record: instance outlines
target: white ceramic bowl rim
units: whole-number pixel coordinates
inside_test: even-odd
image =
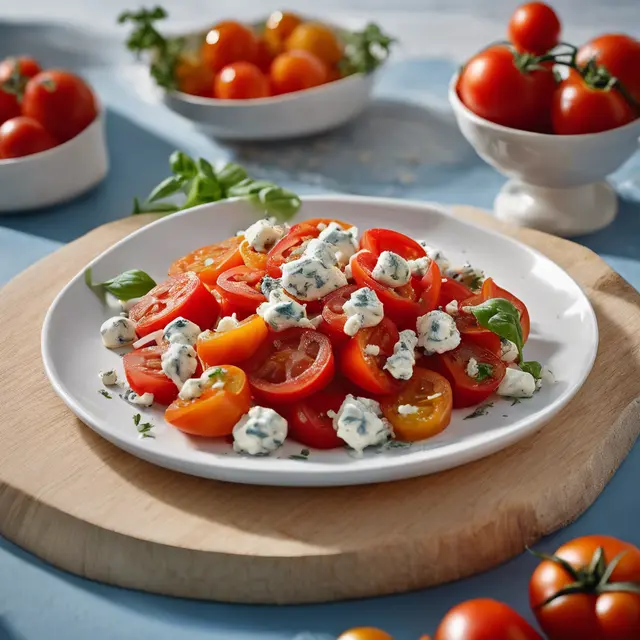
[[[456,86],[460,75],[458,71],[453,76],[449,84],[449,100],[453,107],[464,114],[469,119],[475,123],[480,125],[484,125],[497,131],[507,132],[511,134],[516,133],[525,137],[533,138],[537,137],[549,139],[556,139],[565,143],[571,140],[587,140],[613,133],[617,134],[627,129],[631,131],[639,127],[640,123],[640,117],[622,126],[600,132],[583,134],[552,134],[529,131],[508,127],[495,123],[480,116],[469,109],[460,99],[456,90]]]
[[[79,138],[86,134],[89,129],[97,125],[101,125],[104,118],[104,109],[96,97],[97,114],[95,118],[80,132],[72,138],[64,142],[49,149],[33,154],[16,158],[0,159],[0,167],[12,164],[25,163],[36,161],[47,154],[52,155],[67,146],[73,143]]]

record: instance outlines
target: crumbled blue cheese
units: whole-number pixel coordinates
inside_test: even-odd
[[[479,373],[478,363],[475,358],[471,357],[467,364],[466,371],[468,376],[475,379]]]
[[[137,339],[135,323],[128,318],[119,316],[114,316],[105,321],[100,328],[100,332],[104,346],[111,349],[118,348],[132,343]]]
[[[360,455],[366,447],[378,445],[387,441],[392,435],[392,430],[388,422],[383,418],[379,403],[373,400],[355,396],[347,395],[340,408],[333,418],[333,426],[340,438]]]
[[[196,343],[198,336],[201,332],[200,327],[194,323],[182,317],[178,317],[165,326],[163,334],[163,338],[171,344],[180,344],[193,345]]]
[[[226,370],[221,367],[211,367],[204,371],[200,378],[190,378],[184,382],[179,394],[179,397],[184,400],[193,400],[198,398],[203,394],[205,390],[212,388],[217,389],[224,389]]]
[[[377,281],[393,288],[402,286],[408,283],[411,277],[411,269],[409,263],[399,255],[390,251],[383,251],[378,258],[377,262],[372,272],[373,278]]]
[[[123,399],[131,404],[139,406],[148,407],[152,406],[154,399],[154,394],[146,392],[144,394],[140,395],[135,392],[131,389],[126,389],[123,396]]]
[[[412,260],[408,260],[409,267],[411,271],[411,275],[415,277],[424,277],[428,271],[431,261],[429,257],[425,256]]]
[[[484,273],[480,270],[473,267],[468,263],[465,263],[462,267],[449,268],[446,270],[444,275],[474,290],[480,289],[484,280]]]
[[[498,395],[515,398],[527,398],[532,397],[536,389],[536,382],[534,377],[529,373],[516,368],[506,368],[505,376],[501,382],[497,390]]]
[[[193,376],[197,368],[197,358],[196,353],[192,346],[188,344],[172,343],[162,355],[161,360],[162,369],[166,376],[172,380],[176,385],[181,390],[184,382]]]
[[[233,428],[234,450],[239,453],[245,453],[258,456],[267,455],[279,448],[286,438],[288,431],[287,421],[272,409],[258,406],[254,406],[240,420]]]
[[[268,299],[271,291],[278,289],[282,289],[282,282],[280,278],[274,278],[268,275],[264,275],[260,288],[263,295]]]
[[[399,405],[397,410],[399,414],[403,416],[412,415],[418,413],[419,409],[417,406],[412,405],[408,404]]]
[[[369,288],[365,287],[353,292],[350,297],[343,306],[343,311],[347,317],[344,328],[345,335],[353,336],[362,328],[375,326],[381,322],[384,316],[384,308],[374,291]]]
[[[262,304],[257,308],[257,312],[271,328],[274,331],[278,332],[292,327],[309,328],[314,328],[310,321],[308,320],[306,312],[306,305],[302,305],[285,294],[282,289],[273,289],[269,295],[268,301]]]
[[[415,364],[415,349],[418,343],[418,339],[416,333],[411,330],[404,330],[399,333],[399,339],[394,346],[394,352],[387,360],[384,367],[395,379],[404,380],[409,380],[413,374],[413,368]]]
[[[450,267],[450,263],[442,251],[434,248],[428,245],[425,240],[420,240],[419,243],[424,248],[427,255],[431,260],[435,261],[438,266],[443,273]]]
[[[245,239],[254,250],[261,253],[266,253],[285,235],[285,231],[282,226],[275,224],[275,219],[271,218],[259,220],[246,229],[244,233]]]
[[[555,377],[552,371],[547,367],[543,366],[541,370],[541,377],[538,379],[536,379],[536,390],[539,390],[543,385],[548,385],[556,383]]]
[[[347,284],[347,280],[344,274],[335,264],[336,258],[334,254],[326,243],[313,239],[309,244],[302,257],[284,264],[282,268],[282,285],[283,289],[300,300],[315,300],[323,297],[329,293]]]
[[[445,307],[445,312],[454,317],[458,315],[459,313],[459,302],[456,300],[452,300],[452,301],[448,303]]]
[[[518,349],[516,344],[509,340],[501,337],[501,360],[508,363],[514,362],[518,357]]]
[[[418,345],[424,348],[426,355],[431,355],[436,353],[441,354],[452,350],[459,346],[461,339],[460,333],[452,316],[440,310],[435,310],[417,318]]]
[[[337,262],[342,265],[346,264],[349,260],[358,250],[358,242],[357,240],[358,230],[355,226],[345,230],[335,222],[331,222],[320,234],[318,239],[326,244],[330,245],[336,257]]]
[[[115,370],[110,370],[106,371],[100,371],[99,374],[100,379],[103,385],[108,386],[112,386],[117,384],[117,374]]]
[[[235,311],[231,316],[226,316],[220,319],[215,329],[215,333],[220,333],[230,331],[238,327],[240,323],[237,318]]]
[[[372,344],[368,344],[365,348],[365,354],[374,356],[378,356],[380,353],[380,348],[378,345]]]

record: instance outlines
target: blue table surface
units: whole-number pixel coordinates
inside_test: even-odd
[[[489,209],[504,178],[481,161],[459,134],[446,101],[447,81],[461,60],[486,42],[500,37],[504,22],[515,3],[505,0],[485,4],[462,0],[452,2],[401,0],[391,13],[380,0],[349,0],[348,10],[337,0],[328,3],[332,18],[343,16],[344,24],[355,24],[374,17],[401,38],[405,46],[381,74],[375,100],[361,118],[335,132],[316,138],[273,144],[219,144],[197,132],[158,103],[143,73],[129,63],[116,34],[108,26],[126,1],[114,0],[89,8],[79,0],[56,3],[55,9],[44,0],[27,0],[6,10],[11,20],[0,21],[0,56],[29,51],[52,66],[75,68],[91,81],[106,106],[111,169],[107,179],[91,192],[67,204],[30,213],[0,216],[0,286],[32,263],[97,226],[128,214],[133,195],[144,195],[167,174],[167,156],[176,147],[212,160],[235,159],[247,165],[256,176],[275,179],[300,193],[342,192],[475,205]],[[533,621],[527,605],[527,579],[536,562],[525,554],[484,574],[448,585],[409,594],[344,603],[288,607],[224,605],[167,598],[102,585],[59,571],[0,537],[0,640],[83,639],[199,639],[322,640],[334,638],[346,628],[367,624],[384,628],[400,640],[411,640],[434,630],[443,613],[460,600],[483,596],[504,600]],[[594,505],[578,521],[542,541],[537,547],[548,552],[566,540],[589,533],[606,533],[640,544],[637,488],[640,483],[640,449],[636,446]],[[620,215],[608,229],[576,240],[596,251],[634,286],[640,289],[640,153],[636,155],[611,178],[620,195]],[[603,30],[630,30],[638,37],[640,10],[637,0],[619,0],[601,5],[593,0],[577,7],[566,0],[555,3],[572,21],[568,38],[578,41]],[[199,0],[187,2],[167,2],[184,24],[207,9],[211,19],[221,16]],[[260,2],[254,0],[237,9],[241,14],[259,15]],[[288,4],[301,11],[311,5],[309,0]],[[102,31],[88,28],[89,23],[103,27]]]

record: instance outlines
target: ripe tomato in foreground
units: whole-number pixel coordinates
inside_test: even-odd
[[[508,27],[508,39],[521,51],[528,52],[538,55],[542,55],[557,45],[559,41],[561,29],[561,23],[555,11],[548,5],[542,2],[531,2],[517,8],[510,19]]]
[[[398,393],[381,399],[381,407],[384,415],[392,425],[396,437],[402,441],[417,441],[433,436],[445,429],[450,423],[453,399],[451,386],[447,380],[436,372],[415,367],[412,377]],[[400,413],[399,408],[403,405],[409,405],[418,409],[415,413],[407,414]]]
[[[416,241],[402,233],[387,229],[375,228],[365,230],[361,238],[360,245],[362,249],[368,250],[377,257],[384,251],[392,251],[407,260],[415,259],[426,256],[425,249]]]
[[[490,599],[474,599],[462,603],[452,608],[445,616],[436,630],[433,640],[544,640],[528,622],[506,604]],[[587,640],[588,636],[584,636],[583,640]]]
[[[228,99],[232,100],[243,99],[254,99],[267,97],[270,94],[269,83],[268,79],[256,65],[248,62],[240,61],[228,65],[222,68],[215,78],[214,92],[214,96],[219,99]]]
[[[640,638],[640,548],[612,537],[595,535],[578,538],[560,547],[550,559],[543,560],[533,573],[529,586],[529,597],[531,606],[541,627],[550,640],[632,640]]]
[[[41,123],[48,132],[60,143],[67,141],[76,136],[94,121],[97,115],[97,107],[95,98],[91,89],[81,78],[69,72],[54,70],[42,72],[30,79],[26,86],[22,102],[22,111],[23,115],[33,118]]]
[[[245,266],[238,266],[224,272],[218,277],[217,286],[224,294],[231,305],[236,309],[250,313],[254,313],[259,305],[266,300],[260,289],[260,283],[265,275],[265,271],[255,269]]]
[[[136,333],[140,337],[164,328],[171,321],[181,316],[195,323],[203,330],[211,328],[219,315],[219,305],[215,298],[203,285],[196,274],[189,272],[166,279],[144,296],[130,309],[129,316],[136,325]]]
[[[169,405],[178,396],[178,389],[173,381],[166,376],[162,370],[161,357],[167,347],[161,346],[151,346],[131,351],[123,356],[124,372],[130,387],[138,394],[150,393],[154,394],[154,401],[163,405]]]
[[[245,372],[236,367],[228,365],[224,367],[219,379],[223,384],[222,388],[213,387],[206,389],[200,397],[193,400],[183,400],[178,398],[166,409],[165,416],[167,421],[182,431],[191,435],[207,437],[218,437],[231,434],[234,426],[249,409],[251,405],[251,395]]]
[[[379,629],[371,627],[360,627],[352,629],[341,634],[337,640],[394,640],[391,635]]]
[[[252,391],[255,397],[264,401],[278,404],[293,402],[307,397],[327,386],[333,377],[335,368],[333,353],[330,340],[324,335],[314,330],[292,328],[272,335],[258,351],[248,366],[249,378]]]
[[[6,121],[0,127],[0,159],[18,158],[42,152],[55,147],[57,143],[38,121],[24,116],[19,116]]]

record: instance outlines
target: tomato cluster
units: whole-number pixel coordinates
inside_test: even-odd
[[[640,549],[634,545],[608,536],[594,535],[576,539],[560,547],[553,556],[546,556],[531,576],[529,584],[530,605],[540,626],[548,640],[637,640],[640,636]],[[507,605],[488,598],[480,598],[464,602],[452,608],[444,617],[433,636],[433,640],[544,640],[542,636],[521,616]],[[337,640],[393,640],[392,636],[381,630],[369,627],[361,627],[345,632]],[[429,636],[422,636],[419,640],[430,640]]]
[[[30,57],[6,58],[0,64],[0,159],[18,158],[48,150],[73,138],[83,130],[96,118],[97,112],[96,102],[92,91],[84,81],[72,73],[58,70],[42,71],[37,61]]]
[[[183,55],[176,67],[176,76],[178,87],[183,92],[200,96],[222,99],[256,99],[308,89],[341,78],[339,63],[343,55],[343,45],[333,29],[322,23],[304,21],[295,14],[278,11],[272,13],[261,30],[238,22],[229,20],[218,23],[208,32],[197,55]]]
[[[207,331],[200,336],[195,349],[203,368],[232,365],[238,368],[237,377],[247,379],[238,387],[250,389],[250,395],[261,404],[274,408],[287,417],[292,438],[308,446],[325,449],[343,446],[326,411],[337,411],[348,393],[378,399],[383,413],[395,428],[396,438],[407,441],[420,440],[441,432],[450,422],[452,408],[479,404],[497,389],[505,374],[505,365],[500,358],[501,344],[495,333],[481,327],[465,308],[491,298],[508,298],[519,311],[525,341],[529,331],[529,315],[525,305],[489,279],[475,292],[458,282],[442,275],[436,261],[431,261],[424,276],[413,276],[408,284],[393,288],[380,282],[372,276],[378,257],[384,251],[392,251],[409,261],[425,257],[425,248],[404,234],[385,229],[369,229],[362,234],[359,251],[350,261],[354,284],[348,284],[317,300],[307,302],[308,317],[315,317],[314,328],[292,328],[274,332],[256,312],[266,299],[261,286],[266,275],[275,279],[282,275],[282,265],[299,257],[308,242],[319,236],[321,229],[334,222],[346,229],[352,225],[337,220],[316,219],[295,224],[266,254],[255,251],[242,235],[203,247],[177,260],[168,269],[170,278],[145,295],[129,312],[141,338],[161,329],[180,315],[206,329],[212,328],[220,316],[235,315],[240,325],[224,332]],[[461,302],[456,321],[462,340],[458,348],[440,355],[424,356],[418,360],[412,378],[406,382],[395,378],[384,368],[402,329],[415,329],[417,318],[454,300]],[[125,372],[131,388],[138,393],[153,393],[157,403],[168,404],[176,400],[177,386],[161,372],[162,345],[135,350],[124,358]],[[376,326],[361,328],[352,338],[344,332],[347,319],[343,306],[361,286],[372,289],[383,304],[385,316]],[[191,418],[186,427],[172,409],[166,418],[181,429],[202,435],[211,435],[209,420],[192,408],[204,404],[199,401],[180,404],[180,411],[186,411],[188,403]],[[489,375],[477,381],[466,372],[469,362],[473,358],[488,365]],[[418,409],[408,416],[397,409],[402,405],[411,405]],[[221,428],[229,434],[236,421],[230,420]],[[248,402],[249,392],[240,396]]]
[[[624,34],[606,34],[598,37],[579,48],[560,41],[561,24],[554,10],[540,1],[521,5],[512,15],[508,28],[509,43],[490,46],[470,59],[462,69],[457,88],[459,98],[471,111],[488,120],[507,127],[543,133],[565,135],[595,133],[623,126],[640,116],[640,41]]]

